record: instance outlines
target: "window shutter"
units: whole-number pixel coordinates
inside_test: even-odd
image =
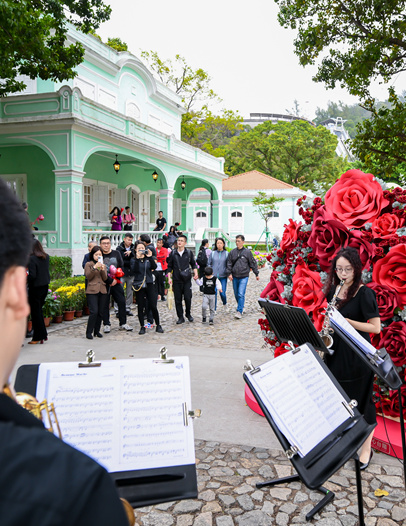
[[[92,188],[92,221],[97,222],[104,222],[109,221],[108,214],[109,214],[108,205],[108,186],[103,186],[93,185]]]

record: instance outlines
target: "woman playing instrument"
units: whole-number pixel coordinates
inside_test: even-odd
[[[370,342],[370,334],[380,334],[381,326],[375,292],[361,283],[362,264],[358,252],[353,248],[343,248],[337,254],[332,263],[330,270],[328,284],[325,290],[327,301],[331,301],[339,286],[340,281],[345,281],[337,294],[336,303],[336,308],[347,320],[366,340]],[[326,355],[326,363],[332,373],[350,398],[357,400],[359,410],[369,424],[376,424],[376,417],[375,406],[372,399],[374,373],[368,367],[337,334],[334,334],[333,355]],[[360,452],[361,469],[366,469],[372,457],[371,444],[373,432],[362,445]]]
[[[134,248],[135,256],[131,261],[131,275],[134,275],[133,287],[136,297],[138,312],[138,316],[141,327],[139,333],[141,335],[145,334],[146,330],[144,325],[146,300],[148,300],[148,306],[151,310],[156,324],[156,332],[160,333],[164,332],[160,324],[159,315],[157,307],[157,295],[154,283],[152,272],[157,266],[152,254],[151,250],[146,248],[146,243],[142,241],[137,241]]]

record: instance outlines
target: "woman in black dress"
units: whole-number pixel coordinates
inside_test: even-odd
[[[330,302],[341,280],[345,281],[337,297],[336,308],[347,320],[366,340],[370,342],[370,333],[379,334],[381,330],[381,325],[375,292],[361,283],[362,264],[358,252],[352,248],[343,248],[338,252],[331,265],[328,284],[325,291],[327,299]],[[330,370],[350,398],[357,400],[359,410],[369,424],[376,424],[376,417],[375,406],[372,399],[374,374],[368,367],[349,347],[338,335],[334,333],[333,356],[327,355],[326,362]],[[362,446],[360,452],[361,469],[366,469],[372,457],[371,443],[373,436],[373,431]]]
[[[31,315],[33,328],[33,337],[29,344],[41,344],[47,340],[47,332],[44,321],[42,309],[48,292],[48,286],[50,282],[49,265],[49,257],[45,252],[41,244],[38,240],[34,240],[29,262],[28,267],[28,298],[31,311]]]

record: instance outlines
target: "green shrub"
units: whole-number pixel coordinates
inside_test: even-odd
[[[72,261],[70,257],[66,256],[50,256],[49,261],[50,259],[50,275],[51,281],[58,279],[68,278],[72,276]]]
[[[49,285],[49,289],[53,291],[57,290],[59,287],[66,286],[74,286],[78,284],[79,283],[85,283],[85,276],[74,276],[76,277],[71,277],[60,279],[52,280]]]

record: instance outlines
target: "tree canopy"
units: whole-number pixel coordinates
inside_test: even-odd
[[[293,185],[305,188],[311,188],[314,181],[328,184],[333,183],[340,174],[344,161],[336,156],[337,137],[322,126],[316,127],[305,121],[298,120],[291,122],[280,122],[273,124],[270,120],[256,126],[251,130],[232,138],[229,144],[221,149],[226,159],[225,170],[229,175],[234,175],[252,170],[257,170]]]
[[[1,65],[0,96],[18,92],[26,88],[25,84],[16,78],[20,75],[26,75],[32,79],[39,77],[44,80],[53,80],[62,81],[75,76],[74,68],[83,61],[84,49],[79,42],[67,46],[66,39],[68,29],[67,22],[71,23],[84,33],[88,33],[98,27],[101,23],[109,18],[112,9],[100,0],[83,0],[79,2],[75,0],[19,0],[18,2],[10,0],[2,0],[0,4],[0,61]]]
[[[406,121],[406,104],[391,87],[389,91],[389,106],[382,107],[371,97],[370,90],[373,81],[387,84],[395,79],[398,74],[406,70],[406,33],[405,0],[294,0],[275,0],[280,8],[278,19],[282,26],[297,30],[297,36],[294,43],[296,52],[302,65],[316,65],[318,69],[313,80],[324,83],[329,89],[339,85],[347,89],[351,94],[361,97],[361,107],[370,112],[370,118],[359,123],[353,148],[361,160],[372,169],[379,165],[382,173],[388,176],[397,164],[406,158],[406,137],[403,125]]]

